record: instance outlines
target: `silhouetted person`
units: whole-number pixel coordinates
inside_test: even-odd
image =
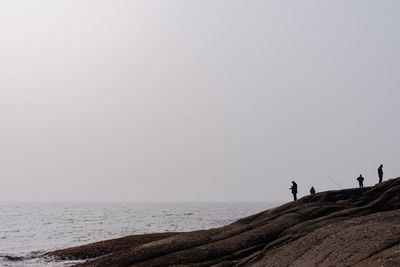
[[[293,180],[292,182],[292,187],[291,185],[290,189],[293,195],[295,201],[296,199],[297,201],[297,185]]]
[[[312,186],[310,190],[310,194],[313,195],[317,194],[316,193],[316,192],[313,186]]]
[[[383,165],[381,164],[378,169],[379,183],[381,183],[383,179]]]
[[[357,179],[357,180],[359,183],[359,187],[362,188],[363,187],[363,183],[364,179],[361,174],[360,175]]]

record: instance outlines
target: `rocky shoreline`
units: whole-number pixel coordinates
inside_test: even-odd
[[[48,260],[87,260],[75,267],[169,266],[295,266],[400,266],[400,177],[371,187],[349,189],[321,192],[239,220],[227,226],[206,230],[183,233],[161,233],[130,236],[46,253],[42,257]]]

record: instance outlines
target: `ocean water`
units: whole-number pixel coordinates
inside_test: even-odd
[[[89,203],[0,203],[0,266],[18,267],[23,266],[50,266],[54,267],[69,266],[77,262],[68,261],[58,262],[47,262],[38,257],[40,254],[58,249],[135,234],[161,232],[188,231],[213,228],[225,225],[247,216],[276,206],[281,203],[261,202],[225,202],[217,203],[209,202],[157,203]]]

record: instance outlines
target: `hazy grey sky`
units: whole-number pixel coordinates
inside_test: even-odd
[[[49,200],[156,201],[194,200],[211,201],[252,200],[291,200],[289,189],[291,179],[298,181],[300,197],[307,193],[312,184],[319,191],[339,188],[329,179],[334,179],[343,187],[356,187],[359,173],[364,174],[368,186],[378,181],[376,169],[382,161],[386,178],[400,176],[399,154],[400,150],[400,51],[400,1],[331,0],[283,1],[186,0],[134,1],[66,0],[30,1],[1,0],[0,9],[0,200],[15,201]]]

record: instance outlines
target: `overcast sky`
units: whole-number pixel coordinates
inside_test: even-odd
[[[312,185],[319,191],[339,188],[334,181],[344,188],[357,186],[356,178],[361,172],[367,186],[378,182],[376,170],[380,163],[384,164],[385,178],[400,176],[399,154],[400,150],[400,1],[331,0],[299,1],[170,0],[116,1],[87,0],[31,1],[2,0],[0,7],[0,201],[213,201],[292,200],[289,189],[291,180],[298,181],[300,197],[308,193]]]

